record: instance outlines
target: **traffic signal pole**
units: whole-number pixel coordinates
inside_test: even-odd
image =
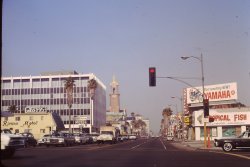
[[[204,103],[205,97],[204,80],[204,72],[203,61],[203,57],[202,52],[200,57],[191,56],[187,57],[180,57],[184,60],[185,60],[192,57],[193,58],[194,58],[200,61],[201,65],[201,73],[202,77],[201,75],[202,85],[202,97],[203,103],[202,101],[203,106],[204,118],[204,147],[207,148],[207,130],[206,126],[207,118],[209,118],[205,116],[205,107]],[[193,86],[186,82],[176,77],[156,77],[155,72],[155,67],[150,67],[149,70],[149,86],[156,86],[156,82],[155,84],[156,78],[164,78],[173,79],[181,82],[192,87],[193,87]],[[200,92],[198,89],[197,90]]]

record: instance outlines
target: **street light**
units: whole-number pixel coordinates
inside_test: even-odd
[[[200,61],[201,65],[201,72],[202,88],[202,97],[203,101],[205,99],[204,92],[204,74],[203,61],[203,57],[202,52],[200,56],[201,57],[191,56],[181,57],[181,59],[186,60],[189,58],[194,58]],[[206,131],[206,121],[204,121],[204,142],[205,148],[207,147],[206,144],[207,144],[206,137],[207,137],[206,134],[207,136]],[[204,103],[203,105],[203,112],[204,110]]]

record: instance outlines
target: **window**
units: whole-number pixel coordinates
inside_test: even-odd
[[[33,120],[33,116],[29,116],[31,117],[28,119],[32,121]]]
[[[209,131],[210,137],[217,137],[217,128],[211,128],[207,127],[207,136]],[[204,137],[204,129],[205,128],[201,127],[200,137]]]
[[[20,117],[16,117],[15,119],[16,121],[20,121]]]
[[[41,120],[44,120],[44,116],[41,116]]]
[[[222,137],[229,137],[236,136],[236,128],[234,127],[223,127],[222,130]]]
[[[45,133],[45,129],[40,129],[40,133]]]

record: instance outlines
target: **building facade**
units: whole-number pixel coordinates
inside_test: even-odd
[[[250,108],[245,107],[243,108],[236,108],[214,109],[210,109],[210,117],[214,117],[214,122],[208,122],[207,125],[207,130],[211,140],[214,140],[215,138],[232,137],[238,136],[243,132],[247,130],[250,130]],[[195,139],[198,140],[204,140],[204,126],[203,110],[200,110],[193,112],[193,116],[192,125],[195,129]]]
[[[80,74],[74,71],[70,71],[68,72],[54,72],[44,73],[40,76],[16,77],[5,77],[1,78],[1,83],[2,87],[1,92],[1,111],[8,111],[10,106],[16,106],[16,113],[35,112],[44,112],[44,111],[52,113],[54,112],[60,115],[66,129],[69,128],[69,109],[67,103],[67,97],[66,92],[64,86],[66,79],[70,77],[74,80],[73,99],[73,103],[71,109],[71,125],[72,129],[90,133],[94,131],[98,131],[100,125],[104,125],[106,121],[106,88],[104,84],[93,74]],[[88,88],[88,80],[95,79],[97,83],[97,86],[94,93],[94,98],[91,98]]]
[[[206,125],[208,134],[210,139],[225,137],[232,137],[238,135],[249,128],[250,124],[250,112],[249,108],[242,104],[238,102],[237,85],[236,81],[231,83],[227,83],[214,85],[209,85],[205,86],[204,97],[205,99],[209,99],[209,117],[214,117],[214,122],[208,122],[208,118],[204,119],[204,115],[203,106],[202,88],[198,87],[188,88],[184,89],[183,98],[184,111],[184,115],[192,121],[185,122],[188,132],[188,140],[204,140],[204,121],[206,121]]]
[[[65,130],[64,129],[64,125],[60,117],[57,113],[53,112],[52,113],[46,112],[27,112],[25,113],[16,113],[8,116],[4,116],[4,114],[1,115],[1,128],[4,129],[9,129],[14,133],[22,133],[29,132],[33,134],[35,138],[35,139],[39,139],[43,137],[43,135],[48,134],[49,134],[53,131]]]

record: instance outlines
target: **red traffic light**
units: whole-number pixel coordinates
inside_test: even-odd
[[[156,86],[156,68],[154,67],[150,67],[149,70],[149,86],[152,86],[150,87],[155,86]]]
[[[151,73],[155,73],[155,68],[149,68],[149,72]]]

